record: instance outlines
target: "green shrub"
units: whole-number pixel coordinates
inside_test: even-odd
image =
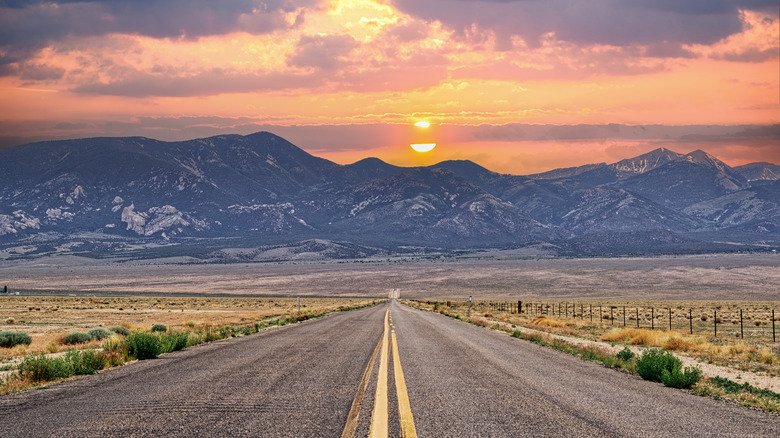
[[[89,333],[81,332],[71,332],[66,335],[64,339],[65,343],[70,345],[75,344],[85,343],[91,341],[93,337]]]
[[[95,328],[88,331],[88,333],[92,339],[97,340],[101,340],[110,337],[113,333],[112,331],[102,328]]]
[[[28,345],[33,341],[29,334],[23,332],[7,331],[0,331],[0,347],[10,348],[21,344]]]
[[[670,352],[665,352],[659,349],[647,349],[637,361],[637,369],[638,373],[643,379],[657,382],[661,382],[661,377],[664,370],[671,372],[673,369],[682,367],[682,362]]]
[[[689,389],[693,387],[702,377],[702,372],[700,368],[696,367],[686,367],[684,371],[679,368],[675,368],[671,371],[665,370],[662,371],[661,380],[665,386],[676,388]]]
[[[188,343],[189,333],[185,331],[180,332],[178,331],[173,331],[161,336],[161,352],[169,352],[181,350],[187,347]]]
[[[220,328],[219,327],[218,333],[219,331],[219,339],[224,339],[229,337],[233,337],[235,334],[232,327],[225,326]]]
[[[129,336],[132,332],[127,328],[123,326],[111,326],[113,327],[109,327],[109,330],[120,335],[125,336]]]
[[[627,362],[632,360],[635,356],[635,353],[630,350],[630,348],[626,347],[625,348],[616,354],[616,358]]]
[[[24,358],[22,362],[18,365],[19,376],[23,377],[35,382],[41,382],[54,380],[58,378],[65,378],[72,375],[70,364],[63,358],[48,358],[42,352],[38,355],[30,355]]]
[[[128,336],[126,340],[129,347],[129,354],[139,360],[153,359],[157,357],[162,351],[162,344],[159,337],[149,332],[139,332]]]
[[[69,364],[73,375],[86,375],[93,374],[98,371],[104,369],[107,363],[107,357],[102,353],[92,349],[80,351],[76,350],[71,350],[66,353],[65,359]]]
[[[163,324],[161,324],[157,323],[159,324],[155,324],[151,327],[151,331],[154,332],[166,332],[167,330],[167,326]]]
[[[678,388],[690,388],[700,380],[702,374],[701,369],[692,367],[687,367],[683,371],[681,359],[679,359],[670,352],[665,352],[659,349],[650,349],[645,351],[637,361],[637,371],[642,378],[649,380],[663,383],[666,386]]]

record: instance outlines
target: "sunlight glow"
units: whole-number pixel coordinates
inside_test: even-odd
[[[423,144],[410,144],[411,148],[418,152],[428,152],[435,148],[436,144],[434,143],[427,143]]]
[[[430,125],[430,123],[426,121],[419,121],[414,124],[414,125],[418,127],[424,128],[428,128]]]

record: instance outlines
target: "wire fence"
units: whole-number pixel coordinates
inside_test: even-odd
[[[775,303],[690,303],[660,302],[662,303],[562,301],[498,301],[494,300],[460,301],[449,300],[438,302],[451,308],[476,312],[505,313],[536,317],[543,316],[610,326],[665,330],[716,337],[726,337],[761,340],[777,342],[777,322],[780,318],[780,306],[775,312]],[[427,301],[430,305],[436,301]]]

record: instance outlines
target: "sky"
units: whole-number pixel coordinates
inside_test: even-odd
[[[254,0],[210,1],[206,0],[42,1],[0,0],[0,148],[34,141],[101,136],[142,136],[164,140],[184,140],[228,133],[245,134],[263,130],[280,135],[310,153],[345,165],[372,155],[396,165],[426,165],[449,159],[469,159],[497,172],[527,174],[590,163],[613,162],[663,147],[685,154],[699,148],[734,166],[757,161],[780,163],[780,7],[777,0],[339,0]],[[432,152],[414,152],[410,143],[437,143]],[[419,120],[432,123],[428,129],[414,126]]]

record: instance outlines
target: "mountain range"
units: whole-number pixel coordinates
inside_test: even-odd
[[[776,249],[780,243],[780,166],[766,162],[731,167],[700,149],[683,155],[663,148],[612,164],[600,163],[524,176],[495,173],[470,161],[445,161],[429,167],[404,168],[371,157],[346,166],[313,156],[272,133],[260,132],[246,136],[228,135],[170,143],[146,138],[95,138],[34,143],[0,150],[0,259],[66,253],[102,257],[123,254],[141,258],[179,255],[218,260],[266,260],[283,252],[285,258],[354,258],[403,253],[421,253],[542,246],[562,255],[653,254]]]

